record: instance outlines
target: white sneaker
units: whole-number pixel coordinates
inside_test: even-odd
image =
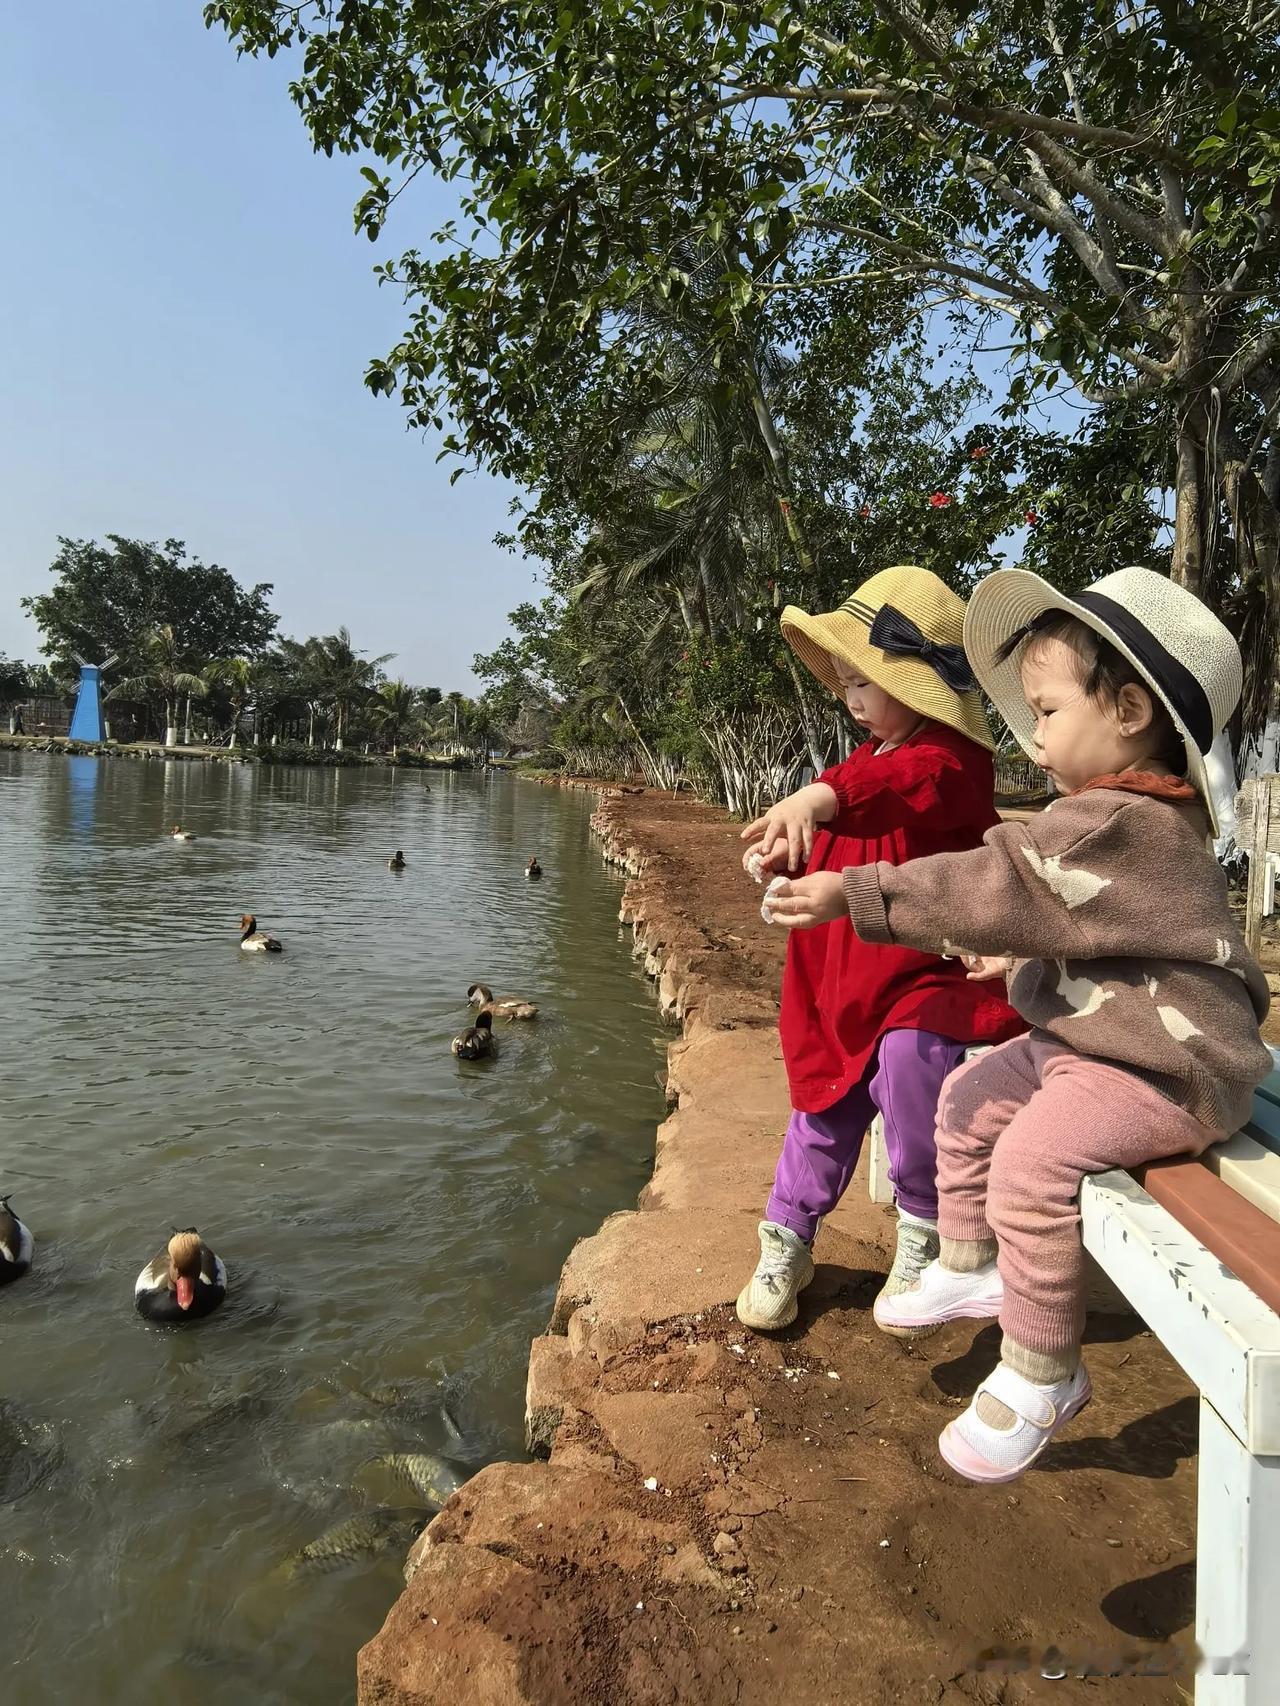
[[[815,1271],[809,1247],[789,1228],[764,1220],[758,1226],[761,1254],[754,1274],[737,1299],[736,1314],[743,1325],[758,1331],[775,1331],[792,1324],[798,1313],[797,1297],[800,1291],[812,1281]]]
[[[939,1255],[939,1237],[936,1225],[931,1226],[920,1221],[903,1219],[899,1221],[895,1259],[879,1296],[886,1298],[905,1292],[917,1284],[925,1267]]]
[[[947,1322],[959,1319],[985,1319],[998,1317],[1003,1303],[1003,1287],[995,1261],[974,1272],[957,1273],[944,1268],[936,1259],[923,1268],[919,1280],[913,1288],[894,1295],[882,1291],[873,1305],[873,1318],[882,1330],[898,1336],[915,1336],[936,1330]]]

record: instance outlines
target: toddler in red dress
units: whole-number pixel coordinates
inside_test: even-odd
[[[811,1247],[822,1217],[835,1207],[853,1175],[865,1132],[877,1111],[882,1115],[899,1218],[897,1249],[885,1291],[903,1291],[938,1254],[935,1125],[940,1086],[972,1045],[1003,1041],[1025,1028],[997,984],[976,986],[959,962],[894,944],[863,942],[846,918],[789,940],[779,1028],[794,1107],[759,1236],[761,1260],[737,1302],[739,1320],[756,1330],[776,1330],[796,1319],[798,1294],[814,1276]],[[870,578],[838,611],[813,617],[790,606],[782,615],[783,634],[810,671],[842,701],[869,738],[845,761],[779,803],[745,830],[745,865],[763,875],[803,869],[809,874],[975,848],[995,822],[992,737],[961,646],[965,603],[930,571],[896,566]]]

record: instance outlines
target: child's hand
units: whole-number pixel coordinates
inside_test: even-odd
[[[815,783],[801,789],[777,803],[742,831],[741,840],[760,840],[759,852],[763,863],[770,869],[784,868],[776,854],[786,848],[786,868],[799,869],[812,855],[815,827],[833,818],[838,807],[836,792],[826,783]]]
[[[767,856],[762,851],[764,845],[762,841],[756,841],[747,848],[742,861],[744,869],[758,881],[763,881],[766,874],[771,876],[787,870],[788,852],[785,841],[779,841]],[[758,862],[753,868],[753,860]]]
[[[767,905],[773,920],[790,929],[807,929],[848,916],[841,872],[820,872],[808,876],[781,880],[768,896]]]
[[[1012,968],[1013,962],[1012,955],[984,955],[965,953],[961,957],[967,969],[967,981],[987,981],[1006,977]]]
[[[812,854],[815,823],[811,807],[798,794],[777,803],[742,831],[742,839],[759,839],[757,850],[764,866],[775,870],[800,868]]]

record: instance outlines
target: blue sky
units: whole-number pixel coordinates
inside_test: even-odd
[[[375,248],[352,231],[351,208],[362,187],[354,161],[313,156],[280,62],[237,61],[222,32],[205,32],[199,0],[59,0],[7,9],[0,66],[0,144],[7,168],[0,274],[5,330],[0,368],[0,652],[34,659],[39,636],[17,607],[20,595],[45,589],[58,535],[184,538],[194,555],[223,564],[245,582],[272,581],[283,631],[302,636],[348,623],[359,650],[398,654],[389,669],[420,683],[469,688],[471,656],[501,640],[507,611],[534,590],[532,567],[490,543],[507,522],[508,488],[468,472],[453,487],[432,443],[406,431],[400,406],[363,390],[366,360],[387,351],[406,320],[402,304],[370,276],[373,262],[420,241],[455,206],[452,187],[430,184]]]

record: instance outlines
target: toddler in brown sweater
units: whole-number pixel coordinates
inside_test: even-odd
[[[1225,881],[1206,843],[1215,819],[1204,759],[1240,697],[1241,657],[1230,633],[1192,594],[1147,569],[1128,568],[1070,600],[1027,571],[999,571],[983,581],[970,604],[963,638],[977,677],[1024,747],[1050,775],[1059,796],[1032,822],[999,824],[976,850],[795,879],[770,899],[775,920],[798,929],[848,914],[862,938],[963,956],[974,978],[1007,976],[1011,1001],[1031,1030],[956,1070],[942,1087],[937,1131],[940,1255],[911,1290],[878,1300],[874,1317],[885,1331],[910,1337],[954,1319],[1000,1317],[1002,1361],[939,1440],[945,1461],[973,1481],[1006,1482],[1020,1475],[1091,1396],[1080,1348],[1084,1313],[1078,1194],[1084,1174],[1202,1150],[1239,1127],[1272,1060],[1258,1033],[1269,1002],[1266,982],[1230,917]]]

